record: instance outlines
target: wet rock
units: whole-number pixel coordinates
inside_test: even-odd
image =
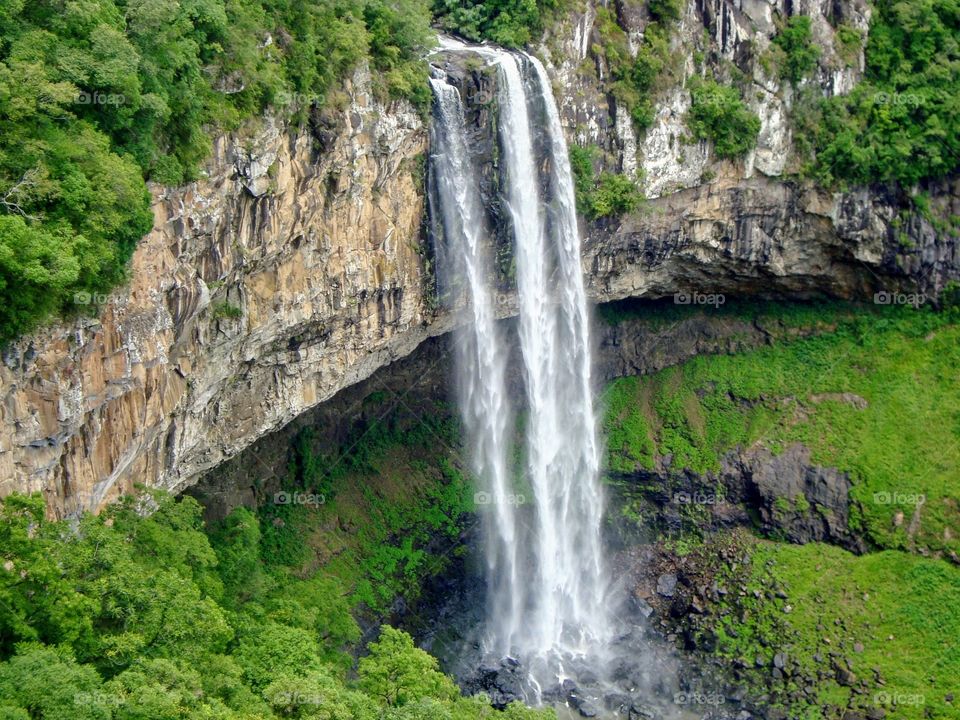
[[[638,612],[645,618],[649,618],[654,612],[654,608],[643,598],[634,598],[634,604]]]
[[[630,706],[628,713],[628,720],[659,720],[660,716],[656,709],[649,705],[635,703]]]
[[[678,580],[676,574],[670,573],[666,573],[659,576],[657,580],[657,593],[667,598],[671,598],[675,595]]]
[[[596,717],[598,713],[594,705],[589,701],[582,701],[579,706],[578,709],[579,714],[584,717],[591,718]]]
[[[604,707],[608,710],[616,712],[621,712],[628,711],[631,703],[631,699],[630,695],[623,693],[609,693],[604,696],[603,701]]]

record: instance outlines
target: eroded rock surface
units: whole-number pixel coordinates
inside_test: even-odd
[[[443,330],[430,303],[430,278],[420,229],[424,212],[423,171],[427,134],[421,119],[409,106],[375,101],[367,72],[360,70],[348,86],[349,103],[339,112],[319,119],[322,133],[297,132],[269,120],[250,132],[219,138],[205,179],[180,189],[154,189],[155,229],[141,242],[132,261],[130,285],[113,293],[94,318],[49,328],[6,348],[0,368],[0,475],[2,492],[43,490],[54,516],[97,506],[140,483],[178,490],[258,438],[279,428],[305,410],[409,351],[429,335]]]

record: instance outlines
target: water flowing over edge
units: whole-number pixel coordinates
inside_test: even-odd
[[[437,70],[431,82],[435,95],[431,163],[445,246],[441,267],[448,293],[462,296],[468,315],[457,339],[457,369],[461,407],[474,470],[488,506],[483,508],[488,574],[487,649],[498,654],[514,654],[530,662],[544,681],[561,677],[564,657],[589,655],[601,648],[610,633],[605,599],[606,583],[600,537],[604,498],[599,478],[599,452],[592,390],[589,316],[584,289],[572,178],[560,120],[545,70],[534,57],[484,46],[468,46],[444,37],[443,50],[475,53],[498,69],[499,135],[506,192],[501,198],[513,229],[518,301],[517,339],[523,363],[525,406],[514,409],[508,401],[506,374],[511,339],[497,326],[484,209],[480,204],[478,177],[469,149],[460,93]],[[510,458],[514,412],[525,409],[524,438],[525,462],[522,478],[511,478]],[[529,487],[532,508],[514,501]]]

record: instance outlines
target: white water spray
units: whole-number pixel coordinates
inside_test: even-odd
[[[526,394],[525,475],[517,482],[530,484],[533,508],[505,501],[516,489],[507,472],[509,409],[505,399],[505,371],[508,348],[496,328],[483,251],[483,209],[479,204],[477,178],[467,153],[462,107],[455,89],[439,78],[432,81],[436,97],[433,164],[448,252],[462,244],[464,278],[468,286],[471,317],[460,362],[463,410],[478,477],[490,488],[494,506],[487,527],[490,600],[490,650],[546,661],[555,675],[564,656],[585,654],[602,646],[608,634],[604,597],[606,586],[600,542],[603,496],[599,478],[599,455],[592,392],[589,320],[580,261],[580,244],[570,166],[557,110],[543,66],[533,57],[486,47],[465,46],[445,39],[443,49],[475,52],[497,67],[499,79],[499,129],[506,206],[514,234],[518,307],[518,332]]]

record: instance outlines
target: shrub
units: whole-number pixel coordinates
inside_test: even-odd
[[[760,129],[760,119],[746,107],[735,88],[720,85],[715,80],[702,80],[692,88],[692,102],[686,121],[696,139],[712,141],[717,155],[722,158],[733,158],[743,154],[754,146]]]
[[[598,176],[595,172],[593,164],[599,148],[572,146],[569,150],[578,210],[589,219],[617,216],[635,211],[643,199],[642,193],[635,182],[624,175],[603,171]]]
[[[798,83],[812,71],[816,68],[821,49],[812,42],[811,19],[806,16],[795,16],[790,18],[781,30],[773,39],[773,43],[782,51],[784,56],[780,65],[780,76],[794,83]]]
[[[623,175],[604,171],[600,174],[596,188],[592,194],[591,211],[591,216],[596,218],[621,215],[635,211],[642,200],[642,195],[635,182]]]

